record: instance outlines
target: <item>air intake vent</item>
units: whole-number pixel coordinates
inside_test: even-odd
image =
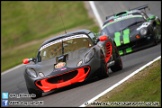
[[[126,10],[125,12],[121,12],[116,14],[116,16],[119,16],[127,13]]]
[[[112,53],[112,46],[110,42],[109,42],[107,43],[106,44],[106,61],[107,63],[110,58]]]
[[[49,78],[47,81],[50,83],[54,84],[64,82],[69,80],[73,78],[77,75],[78,71],[76,69],[75,71],[69,72],[65,74],[55,77]]]

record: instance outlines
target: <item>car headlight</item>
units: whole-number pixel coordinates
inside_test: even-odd
[[[141,36],[142,35],[146,35],[147,33],[147,29],[146,28],[142,28],[140,31]]]
[[[84,60],[85,60],[85,63],[89,62],[93,57],[94,55],[94,50],[92,50],[88,53],[87,53]]]
[[[41,72],[39,72],[39,76],[42,77],[44,77],[44,74]]]
[[[81,60],[80,60],[77,65],[78,67],[81,66],[81,65],[83,61]]]
[[[37,76],[37,74],[35,70],[30,68],[29,67],[26,71],[28,75],[34,78],[38,77]]]

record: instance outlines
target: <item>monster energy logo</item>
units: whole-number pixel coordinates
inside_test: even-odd
[[[115,34],[114,40],[116,44],[117,48],[119,46],[121,46],[121,44],[125,44],[130,43],[130,37],[129,39],[130,30],[128,29],[124,29],[126,30],[123,30],[122,34],[123,32],[123,41],[121,40],[121,36],[122,36],[120,32],[115,32],[115,33],[114,36]],[[127,48],[126,51],[126,53],[128,53],[132,52],[132,48]],[[124,54],[122,50],[120,50],[119,53],[121,55],[123,55]]]

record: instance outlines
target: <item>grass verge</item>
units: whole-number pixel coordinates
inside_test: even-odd
[[[75,1],[77,2],[69,1],[17,1],[2,1],[1,4],[1,16],[2,14],[1,23],[2,21],[1,28],[1,62],[1,72],[2,72],[17,65],[22,63],[22,59],[28,57],[35,57],[38,48],[40,44],[52,35],[56,36],[59,33],[64,33],[64,27],[60,17],[62,17],[67,32],[73,29],[89,29],[93,31],[94,32],[98,32],[99,28],[95,23],[91,17],[89,17],[88,13],[84,5],[83,1]]]
[[[160,59],[134,76],[130,79],[125,82],[108,93],[96,100],[95,102],[91,103],[91,106],[97,106],[116,107],[133,107],[131,106],[144,107],[161,106],[161,59]]]

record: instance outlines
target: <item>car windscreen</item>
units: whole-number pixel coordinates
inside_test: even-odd
[[[135,24],[144,22],[145,20],[141,15],[137,15],[139,16],[136,16],[125,18],[118,19],[112,22],[110,22],[104,25],[101,31],[101,34],[106,34],[111,35],[118,31],[120,31],[127,28],[128,27],[132,25],[136,25]]]
[[[93,44],[92,42],[87,35],[83,34],[78,34],[80,35],[76,35],[60,39],[54,41],[44,45],[40,48],[38,56],[40,58],[42,58],[38,60],[38,62],[54,58],[63,55],[61,54],[66,54],[72,52],[73,52],[82,48],[90,48]]]

